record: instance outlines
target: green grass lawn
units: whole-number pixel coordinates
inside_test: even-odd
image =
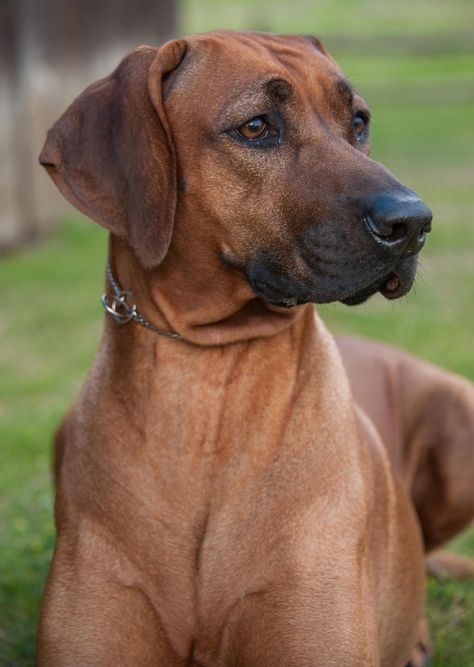
[[[106,250],[106,233],[98,227],[73,215],[49,237],[33,248],[0,259],[0,517],[0,665],[21,667],[33,664],[34,637],[39,601],[54,539],[49,467],[51,440],[55,426],[80,387],[95,350],[101,329],[102,313],[99,303]],[[374,111],[373,154],[425,198],[435,213],[434,230],[427,243],[415,289],[404,299],[391,304],[378,296],[362,307],[350,308],[335,304],[320,309],[333,331],[351,331],[388,340],[474,380],[474,242],[472,169],[474,104],[468,91],[474,91],[474,57],[466,53],[411,57],[392,53],[373,57],[343,53],[340,62],[362,93],[366,93]],[[467,667],[474,664],[474,583],[429,581],[429,612],[436,650],[435,667]],[[202,4],[212,25],[202,19],[196,0],[186,0],[185,30],[223,26],[246,27],[260,11],[262,27],[292,31],[319,32],[311,2],[273,3],[271,19],[261,3],[240,2],[230,23],[229,6],[210,0]],[[381,25],[387,32],[393,26],[384,4],[340,2],[322,3],[329,13],[325,24],[323,9],[317,24],[330,33],[335,24],[343,33],[352,23],[368,37]],[[467,16],[472,3],[457,2],[461,14],[455,18],[445,2],[400,3],[415,8],[409,32],[428,32],[422,8],[432,11],[431,30],[460,27],[459,16]],[[459,552],[474,555],[474,529],[457,540],[455,547]],[[367,6],[379,8],[366,26],[362,16]]]
[[[363,39],[380,36],[384,38],[396,35],[400,41],[406,36],[417,38],[441,34],[443,36],[452,32],[459,34],[470,26],[474,17],[474,9],[471,0],[455,0],[450,3],[440,0],[398,0],[394,2],[378,2],[374,0],[293,0],[274,0],[270,3],[259,0],[240,0],[236,2],[223,2],[219,0],[182,0],[183,10],[181,25],[183,33],[199,32],[224,28],[265,30],[278,32],[301,33],[316,33],[322,35],[350,35],[351,41],[359,36]]]

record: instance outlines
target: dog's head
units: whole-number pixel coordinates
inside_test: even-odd
[[[406,294],[414,280],[418,254],[430,229],[431,212],[416,194],[397,181],[388,170],[368,157],[370,122],[369,109],[316,38],[231,32],[206,34],[173,41],[158,49],[143,47],[126,58],[111,76],[93,85],[80,96],[53,127],[40,159],[64,194],[81,210],[124,239],[145,269],[161,270],[165,278],[176,272],[193,276],[197,283],[226,281],[226,275],[244,282],[250,298],[275,307],[340,300],[349,304],[359,303],[379,290],[390,299]],[[245,291],[234,290],[243,305]]]

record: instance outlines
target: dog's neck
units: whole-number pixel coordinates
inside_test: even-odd
[[[122,289],[130,289],[133,293],[135,303],[140,314],[156,328],[178,334],[186,342],[202,346],[220,346],[242,341],[274,336],[288,328],[308,310],[313,310],[310,304],[287,309],[266,304],[255,296],[242,275],[222,266],[220,258],[207,258],[197,266],[192,260],[186,261],[171,249],[163,265],[154,270],[145,271],[124,242],[112,236],[109,245],[109,261],[115,278]],[[108,291],[111,286],[106,278]]]

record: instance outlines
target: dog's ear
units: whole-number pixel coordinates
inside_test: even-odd
[[[118,236],[127,239],[143,266],[150,268],[159,264],[164,258],[171,240],[177,193],[177,168],[172,139],[163,106],[162,85],[165,76],[178,66],[185,54],[186,44],[183,40],[172,40],[161,48],[141,47],[129,54],[112,74],[89,87],[76,99],[50,130],[39,159],[61,192],[74,206]]]
[[[314,36],[310,35],[304,35],[304,38],[310,41],[313,46],[321,53],[325,56],[329,58],[330,60],[335,61],[334,60],[320,39]]]

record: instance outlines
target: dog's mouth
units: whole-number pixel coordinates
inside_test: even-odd
[[[265,261],[254,262],[246,266],[237,262],[228,256],[223,254],[223,259],[226,265],[245,277],[255,295],[264,302],[275,307],[288,309],[307,303],[326,303],[339,301],[347,305],[357,305],[363,303],[378,292],[391,301],[407,294],[413,285],[417,268],[417,256],[406,257],[380,277],[361,288],[349,285],[336,287],[329,284],[315,286],[312,279],[309,284],[287,275],[282,271],[269,267]],[[352,280],[357,284],[362,282],[361,277]]]
[[[387,299],[392,300],[400,298],[409,292],[413,284],[416,271],[416,263],[404,263],[384,276],[352,294],[334,300],[339,300],[346,305],[358,305],[366,301],[378,292]],[[292,291],[287,291],[280,286],[258,279],[253,279],[250,283],[255,294],[265,302],[281,308],[291,308],[298,305],[318,300],[312,299],[310,295],[304,294],[297,295]]]
[[[383,295],[386,299],[393,300],[405,296],[410,290],[413,285],[416,272],[416,262],[404,265],[392,271],[382,279],[340,301],[346,305],[358,305],[366,301],[372,296],[378,292]]]

